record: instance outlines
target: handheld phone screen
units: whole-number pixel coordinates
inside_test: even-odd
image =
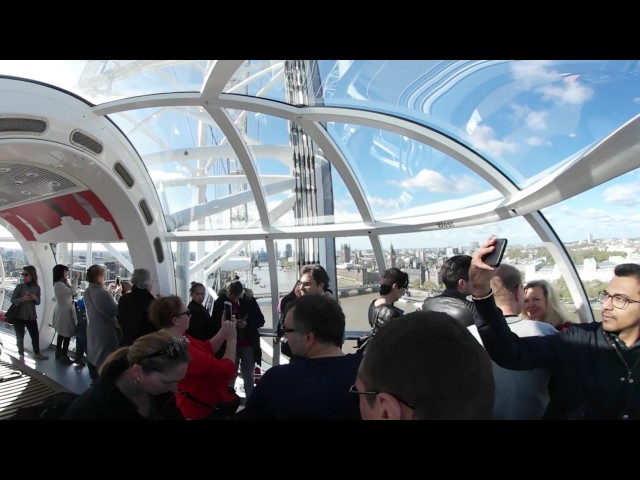
[[[497,238],[494,251],[490,253],[483,257],[483,262],[493,267],[498,267],[501,262],[505,252],[507,243],[507,238]]]

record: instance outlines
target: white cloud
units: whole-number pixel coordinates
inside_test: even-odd
[[[378,216],[382,213],[383,214],[392,210],[396,210],[405,209],[411,202],[413,198],[409,193],[403,191],[397,199],[390,198],[384,199],[385,198],[367,196],[367,199],[371,206],[384,207],[381,209],[375,209]]]
[[[591,221],[605,221],[610,219],[610,214],[605,210],[593,208],[587,208],[586,210],[573,212],[573,216],[574,215],[581,218],[587,219]]]
[[[529,112],[526,116],[525,121],[527,126],[532,129],[539,130],[546,130],[547,126],[546,122],[547,112]]]
[[[526,143],[531,146],[551,146],[552,144],[550,141],[540,137],[534,136],[527,138]]]
[[[487,125],[478,125],[473,135],[468,138],[473,147],[492,156],[499,157],[513,153],[518,150],[517,144],[512,142],[497,140],[495,137],[494,131]]]
[[[453,176],[447,177],[436,171],[426,169],[422,169],[415,177],[396,183],[404,188],[417,188],[426,190],[436,193],[448,193],[467,194],[479,188],[477,181],[472,177],[466,175],[460,176]]]
[[[561,76],[560,74],[548,68],[552,65],[552,61],[523,61],[512,64],[511,70],[514,78],[518,83],[521,88],[528,89],[532,88],[534,86],[559,80]]]
[[[185,173],[188,173],[186,169],[181,168],[178,170],[170,171],[166,171],[155,169],[149,170],[149,174],[152,179],[155,183],[160,183],[164,181],[179,179],[185,178]]]
[[[563,104],[581,104],[592,97],[594,93],[592,89],[580,83],[579,79],[579,75],[563,75],[551,69],[553,63],[550,61],[525,61],[514,63],[511,68],[512,74],[517,83],[518,87],[527,90],[533,89],[541,93],[544,99]]]
[[[638,194],[640,191],[640,186],[632,184],[621,185],[617,185],[606,188],[603,193],[603,200],[608,203],[629,206],[637,205],[640,201]]]
[[[552,101],[563,104],[582,104],[593,96],[594,91],[590,88],[583,85],[576,78],[568,77],[564,79],[561,85],[550,85],[539,88],[543,94],[543,98]]]

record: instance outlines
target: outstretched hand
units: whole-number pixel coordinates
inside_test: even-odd
[[[482,258],[495,250],[495,245],[497,237],[492,234],[473,255],[469,272],[469,280],[471,284],[472,296],[479,298],[483,297],[489,294],[491,289],[490,284],[490,280],[495,274],[495,268],[490,266],[483,262]]]

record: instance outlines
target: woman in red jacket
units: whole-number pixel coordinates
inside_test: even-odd
[[[227,387],[237,375],[236,356],[236,344],[237,336],[235,323],[223,317],[222,326],[216,335],[204,342],[185,333],[189,326],[191,314],[179,296],[171,295],[157,298],[151,305],[149,311],[149,318],[157,327],[175,337],[185,336],[189,339],[188,350],[192,358],[184,378],[178,385],[178,393],[176,397],[176,405],[186,419],[216,418],[221,407],[237,404],[237,395]],[[223,357],[219,359],[215,358],[214,353],[226,340],[226,347]]]

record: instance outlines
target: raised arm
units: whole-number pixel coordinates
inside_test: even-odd
[[[495,362],[506,368],[518,370],[543,367],[551,368],[555,362],[560,350],[563,346],[562,335],[553,335],[541,337],[529,337],[521,338],[511,331],[501,310],[496,307],[489,280],[495,275],[495,269],[482,261],[482,257],[494,251],[496,236],[491,235],[475,253],[472,259],[468,277],[472,287],[472,298],[476,308],[476,314],[474,320],[483,343],[487,351]]]

